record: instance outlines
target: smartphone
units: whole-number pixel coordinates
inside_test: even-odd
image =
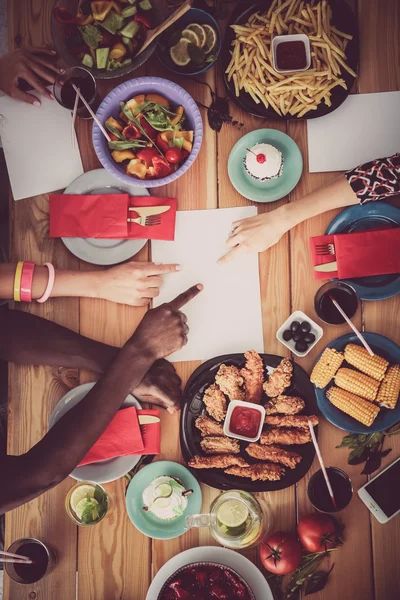
[[[400,457],[365,485],[358,490],[358,495],[379,522],[383,524],[387,522],[400,513],[400,495],[398,492],[400,480]]]

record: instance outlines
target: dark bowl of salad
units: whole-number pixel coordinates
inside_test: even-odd
[[[145,63],[155,50],[158,40],[156,40],[137,56],[145,38],[147,30],[152,29],[162,22],[164,13],[162,0],[83,0],[77,10],[78,4],[77,0],[56,0],[51,17],[51,31],[55,46],[62,60],[69,66],[82,66],[91,71],[96,79],[111,79],[131,73]]]

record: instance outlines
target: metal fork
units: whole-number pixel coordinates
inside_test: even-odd
[[[159,225],[161,222],[161,215],[151,215],[153,216],[148,216],[146,217],[140,216],[136,218],[128,218],[127,221],[129,223],[135,223],[142,226],[152,226]]]
[[[319,256],[328,255],[335,255],[335,247],[333,243],[329,243],[325,244],[315,245],[316,253],[316,255],[321,255]]]

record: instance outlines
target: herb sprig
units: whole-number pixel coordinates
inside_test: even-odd
[[[395,426],[383,432],[367,434],[356,434],[352,433],[348,434],[343,438],[341,444],[336,448],[347,448],[351,450],[348,457],[348,464],[352,465],[356,465],[366,462],[361,474],[369,475],[380,468],[382,459],[391,452],[391,448],[383,450],[383,446],[386,438],[400,433],[400,424]]]
[[[87,503],[81,517],[82,524],[88,525],[96,522],[100,520],[106,513],[108,509],[108,499],[106,494],[100,486],[96,485],[93,498],[88,493],[87,498]]]

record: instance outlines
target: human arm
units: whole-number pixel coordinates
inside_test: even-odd
[[[371,161],[335,178],[328,185],[314,191],[297,201],[284,205],[273,211],[232,223],[232,234],[226,242],[228,253],[219,260],[223,263],[233,259],[243,254],[255,252],[262,252],[277,243],[285,233],[303,221],[330,210],[375,200],[381,200],[400,194],[400,153],[388,158]]]
[[[163,282],[162,275],[176,272],[180,266],[173,264],[158,264],[143,262],[130,261],[105,270],[99,271],[57,270],[51,297],[85,297],[106,299],[118,303],[134,306],[143,306],[148,305],[151,299],[159,295],[159,289]],[[15,263],[0,264],[0,299],[13,299]],[[35,266],[32,284],[32,299],[36,300],[42,296],[46,290],[49,274],[47,267]]]
[[[57,422],[38,444],[21,456],[7,456],[2,459],[0,467],[0,476],[3,482],[8,483],[0,488],[0,514],[12,509],[28,501],[61,482],[76,466],[106,428],[132,388],[138,385],[154,362],[161,359],[182,347],[187,341],[188,329],[186,318],[179,309],[199,293],[201,286],[195,286],[170,303],[162,305],[148,312],[132,336],[117,355],[102,378],[82,400]]]

